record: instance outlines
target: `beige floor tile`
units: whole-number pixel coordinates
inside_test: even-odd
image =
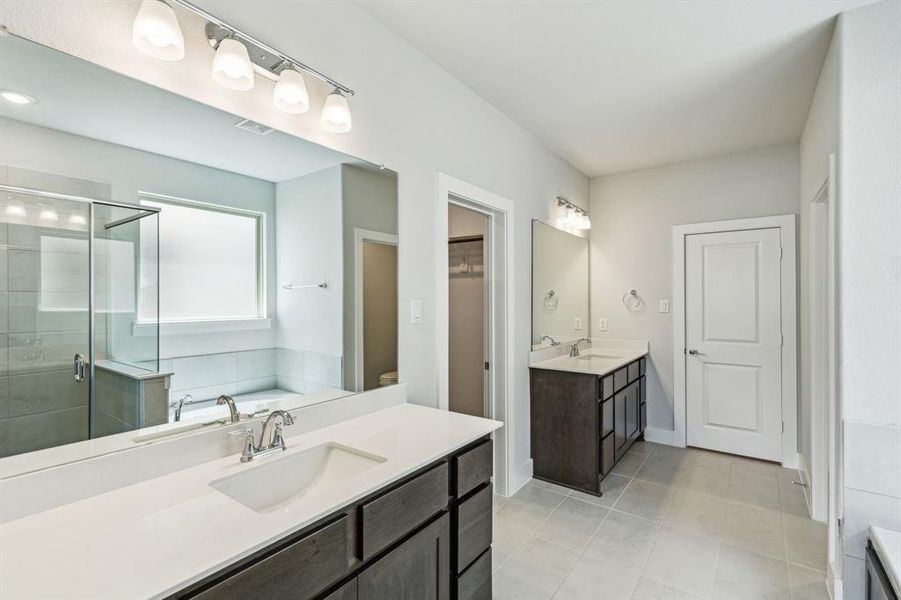
[[[690,463],[696,466],[717,467],[727,469],[731,467],[733,456],[728,454],[714,451],[697,448],[688,448],[688,455]]]
[[[674,484],[674,487],[723,498],[727,496],[729,484],[729,467],[720,465],[716,466],[710,465],[692,465],[680,470],[679,476]]]
[[[719,550],[719,542],[710,538],[664,527],[660,532],[643,571],[642,576],[677,589],[706,598],[712,593],[714,582],[714,567]]]
[[[644,462],[649,457],[645,454],[634,452],[631,450],[615,464],[612,470],[612,473],[624,476],[630,477],[634,476]]]
[[[632,596],[632,600],[701,600],[700,597],[665,585],[643,577],[639,581],[635,591]]]
[[[583,553],[588,556],[604,559],[609,562],[629,566],[643,565],[656,539],[660,526],[653,522],[613,510],[608,515],[584,549]]]
[[[545,600],[551,597],[563,579],[578,559],[577,553],[538,538],[532,537],[523,544],[495,573],[493,579],[493,594],[495,600]]]
[[[659,522],[665,514],[675,490],[655,483],[633,479],[622,494],[614,506],[618,510],[637,516]]]
[[[582,556],[564,580],[554,596],[554,600],[630,600],[640,574],[640,567],[627,567],[600,559]]]
[[[782,512],[806,518],[810,515],[802,487],[795,485],[790,481],[786,482],[780,479],[778,486],[779,492],[780,507]]]
[[[691,463],[690,449],[686,448],[679,448],[670,446],[658,445],[653,451],[651,455],[657,462],[667,462],[675,466]]]
[[[780,509],[779,490],[777,480],[752,474],[744,469],[733,469],[729,479],[728,498],[733,501],[778,511]]]
[[[569,497],[606,507],[612,507],[618,499],[630,480],[630,478],[618,475],[609,474],[602,480],[601,485],[602,496],[598,496],[575,490],[571,490]]]
[[[787,565],[784,561],[767,557],[727,545],[722,545],[717,563],[714,590],[711,600],[791,600],[788,576]]]
[[[773,481],[777,480],[784,470],[779,464],[771,462],[744,457],[732,456],[732,471],[741,474],[745,474],[769,479]]]
[[[829,597],[826,586],[826,573],[789,563],[788,567],[790,586],[793,600],[829,600]]]
[[[531,536],[534,529],[533,527],[527,528],[522,526],[521,522],[515,520],[505,519],[498,519],[496,515],[493,521],[492,556],[492,568],[496,570],[506,561],[513,552],[517,549]]]
[[[783,514],[783,523],[785,538],[786,557],[788,561],[796,563],[819,570],[826,570],[826,526],[807,518],[787,514]]]
[[[682,463],[676,463],[670,462],[668,458],[661,459],[657,455],[655,450],[648,458],[635,475],[635,478],[672,487],[682,481],[683,474],[688,472],[692,467],[688,462]]]
[[[571,491],[570,489],[553,483],[534,478],[524,485],[521,491],[526,491],[527,496],[530,492],[526,489],[530,490],[536,488],[556,493],[565,496],[570,495]]]
[[[580,552],[589,541],[608,513],[608,509],[570,497],[567,497],[541,524],[536,530],[535,535],[543,539]]]
[[[648,455],[652,453],[652,451],[659,445],[643,440],[638,440],[631,446],[630,452],[635,452]]]
[[[784,559],[785,555],[782,516],[780,512],[745,505],[729,503],[726,508],[726,517],[720,541],[750,551],[780,559]]]
[[[495,494],[493,496],[493,501],[492,506],[494,514],[495,513],[506,504],[508,499],[509,498]]]
[[[667,526],[672,528],[717,538],[723,533],[727,514],[727,504],[723,499],[690,491],[680,490],[674,496],[663,522]]]

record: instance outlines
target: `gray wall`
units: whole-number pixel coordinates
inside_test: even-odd
[[[680,224],[798,213],[799,160],[797,144],[785,144],[752,151],[597,178],[591,180],[591,337],[645,339],[651,344],[648,377],[648,423],[651,428],[673,430],[673,360],[672,313],[660,314],[657,310],[658,299],[672,299],[672,225]],[[631,315],[621,303],[622,294],[633,288],[646,300],[647,310],[641,315]],[[597,327],[599,318],[608,318],[608,332],[602,334]]]

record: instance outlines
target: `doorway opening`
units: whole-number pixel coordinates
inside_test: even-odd
[[[489,215],[456,204],[448,204],[448,282],[449,302],[448,407],[450,411],[485,417],[490,415],[488,379],[486,375],[489,369],[490,297],[488,283],[492,277],[488,250],[489,234]]]
[[[519,474],[512,461],[515,445],[513,338],[513,204],[508,200],[444,174],[439,174],[436,298],[436,319],[438,346],[438,408],[478,415],[504,422],[504,427],[493,433],[494,449],[495,494],[511,495],[527,481],[532,473]]]
[[[354,380],[352,390],[363,391],[397,383],[397,333],[398,327],[397,270],[397,235],[355,228],[354,232],[355,272],[355,334]]]

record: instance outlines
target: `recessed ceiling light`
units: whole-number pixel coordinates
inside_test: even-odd
[[[35,104],[37,99],[25,93],[12,90],[0,90],[0,97],[11,103],[20,105]]]

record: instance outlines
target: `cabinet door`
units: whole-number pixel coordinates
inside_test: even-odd
[[[353,579],[341,587],[334,591],[322,600],[358,600],[357,587],[357,579]]]
[[[640,398],[638,382],[634,382],[627,387],[626,392],[626,429],[628,440],[634,440],[639,437],[641,433],[640,426]]]
[[[623,389],[615,395],[613,400],[614,404],[614,437],[615,457],[617,461],[624,450],[628,440],[627,423],[627,407],[628,389]]]
[[[369,600],[421,600],[426,599],[445,600],[449,599],[449,518],[446,513],[437,520],[377,561],[358,576],[358,598]]]

